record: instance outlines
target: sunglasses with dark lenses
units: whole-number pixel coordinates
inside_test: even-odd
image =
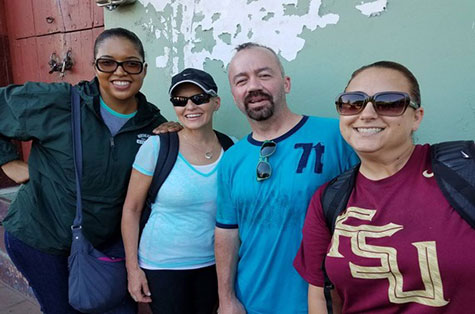
[[[276,145],[277,145],[274,141],[269,140],[265,141],[264,141],[262,145],[261,144],[259,159],[256,170],[257,177],[257,181],[262,181],[267,179],[271,176],[272,172],[272,168],[268,160],[268,159],[276,150]]]
[[[207,103],[210,101],[211,95],[210,95],[206,93],[201,93],[189,97],[181,96],[174,96],[170,98],[171,103],[172,102],[173,106],[183,107],[187,105],[189,99],[190,100],[194,103],[194,104],[199,105]]]
[[[139,74],[143,71],[144,63],[140,61],[136,60],[129,60],[121,62],[116,61],[112,59],[102,58],[98,58],[100,59],[96,59],[95,64],[96,68],[101,72],[108,73],[112,73],[116,71],[119,66],[121,66],[123,70],[129,74]]]
[[[341,115],[356,115],[363,111],[368,102],[371,102],[376,113],[383,116],[399,116],[403,114],[407,108],[409,106],[415,109],[419,108],[420,106],[412,101],[407,93],[401,92],[386,91],[377,93],[372,96],[368,96],[365,92],[355,91],[357,92],[346,92],[341,94],[337,97],[335,102],[337,111]]]

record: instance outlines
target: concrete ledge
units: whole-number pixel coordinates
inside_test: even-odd
[[[26,280],[16,268],[10,259],[6,251],[4,240],[4,228],[0,223],[0,280],[25,296],[34,299],[34,295]],[[18,190],[19,186],[1,189],[0,190],[0,222],[4,219],[8,211],[11,202],[15,197]]]
[[[0,249],[0,280],[23,295],[34,300],[35,298],[33,293],[26,280],[22,275],[16,268],[5,251],[2,249]],[[0,242],[4,243],[3,236],[3,230],[1,233],[2,238]]]
[[[12,187],[1,189],[0,190],[0,221],[2,221],[6,215],[11,202],[14,200],[18,191],[20,186],[14,186],[16,187]]]

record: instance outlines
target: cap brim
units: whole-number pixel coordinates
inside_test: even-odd
[[[195,81],[191,80],[183,80],[179,82],[170,87],[169,92],[169,96],[172,97],[172,93],[175,88],[179,85],[183,84],[184,83],[190,83],[195,85],[202,89],[204,92],[212,96],[217,96],[217,93],[212,89],[207,89],[203,86]]]

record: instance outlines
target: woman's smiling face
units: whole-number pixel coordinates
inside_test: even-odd
[[[418,129],[423,115],[423,108],[415,109],[409,106],[401,116],[381,116],[376,113],[371,102],[366,105],[363,111],[355,115],[346,116],[340,115],[340,130],[343,137],[353,148],[361,158],[365,158],[366,154],[371,154],[372,159],[380,154],[396,154],[393,156],[398,156],[398,152],[403,151],[413,144],[412,139],[412,133]],[[378,92],[391,91],[395,91],[404,92],[411,95],[411,87],[407,78],[400,72],[396,70],[380,67],[372,67],[362,71],[351,80],[346,89],[346,92],[361,91],[371,96]]]
[[[95,66],[95,74],[98,79],[101,95],[105,102],[110,105],[133,102],[135,104],[135,96],[142,86],[144,78],[146,74],[146,63],[141,73],[137,74],[130,74],[125,71],[122,66],[118,66],[116,70],[112,73],[102,72]],[[122,37],[111,37],[104,40],[98,47],[95,59],[108,59],[120,62],[129,60],[142,62],[144,61],[134,43],[127,39]]]
[[[190,98],[185,106],[176,106],[174,107],[177,117],[184,128],[191,129],[198,129],[211,125],[214,112],[220,107],[220,101],[219,97],[211,97],[208,102],[197,105]],[[199,94],[204,93],[204,91],[196,85],[189,83],[183,83],[176,87],[173,92],[173,96],[190,97]]]

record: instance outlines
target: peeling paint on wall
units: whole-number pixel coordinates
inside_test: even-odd
[[[178,72],[183,67],[190,67],[203,68],[204,62],[208,59],[221,61],[225,67],[232,56],[232,51],[236,45],[249,41],[255,41],[271,47],[285,59],[289,61],[294,60],[300,50],[304,47],[305,41],[300,36],[304,27],[313,32],[318,27],[323,28],[329,25],[338,23],[339,15],[331,13],[320,16],[319,11],[323,0],[256,0],[240,1],[230,0],[212,1],[178,0],[165,1],[161,0],[139,0],[146,8],[155,10],[160,19],[160,25],[153,25],[152,19],[141,26],[153,33],[157,39],[164,39],[169,43],[167,48],[163,49],[163,54],[156,57],[155,65],[160,68],[171,66],[174,72]]]
[[[369,16],[367,17],[379,16],[382,12],[386,10],[387,6],[387,0],[378,0],[374,1],[365,3],[363,1],[361,5],[357,5],[356,8],[364,15]]]

